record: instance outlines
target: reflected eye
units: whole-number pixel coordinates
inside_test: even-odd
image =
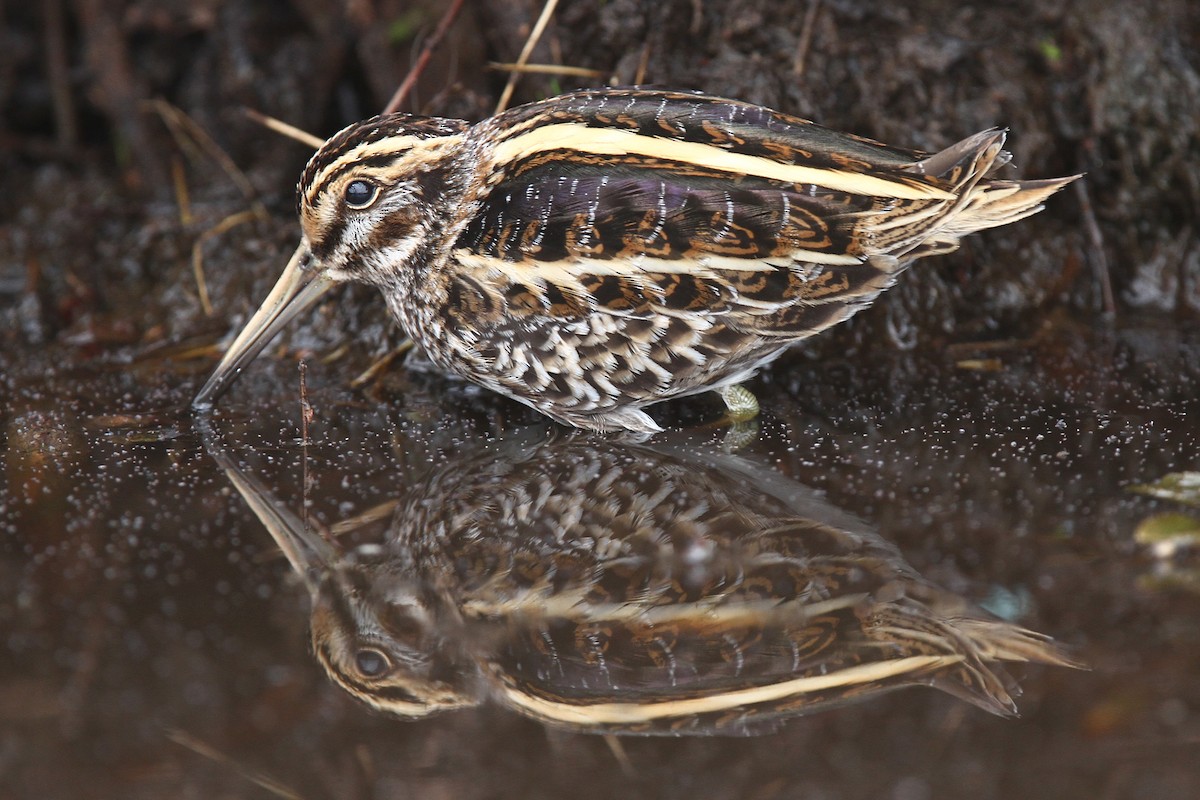
[[[390,663],[386,655],[376,649],[362,649],[355,654],[355,665],[360,674],[365,677],[372,678],[380,677],[390,669]]]
[[[361,209],[370,205],[375,199],[378,193],[378,187],[372,183],[360,179],[350,182],[345,191],[345,201],[350,208]]]

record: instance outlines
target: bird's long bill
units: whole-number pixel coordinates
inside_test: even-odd
[[[254,359],[289,321],[312,306],[334,284],[329,278],[310,266],[311,255],[306,244],[302,243],[294,253],[272,291],[232,343],[208,380],[193,401],[193,409],[208,410],[233,383],[247,364]]]
[[[302,579],[311,593],[315,593],[323,573],[332,567],[338,557],[337,548],[318,533],[310,530],[298,516],[278,500],[262,482],[242,468],[212,428],[210,418],[201,417],[199,425],[206,450],[222,468],[228,478],[268,531],[295,571]]]

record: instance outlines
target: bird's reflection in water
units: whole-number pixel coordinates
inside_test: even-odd
[[[636,734],[751,734],[771,730],[790,717],[908,685],[931,685],[997,714],[1013,714],[1016,687],[1001,667],[1004,661],[1073,664],[1047,637],[997,619],[916,574],[897,549],[856,520],[764,465],[721,452],[623,443],[579,436],[532,445],[512,443],[469,462],[450,465],[405,492],[385,540],[344,551],[309,531],[221,453],[218,457],[312,592],[312,647],[333,680],[373,707],[411,718],[492,700],[538,720],[582,731]]]

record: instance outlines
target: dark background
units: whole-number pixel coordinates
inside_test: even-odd
[[[997,719],[929,690],[913,690],[798,721],[764,739],[627,740],[633,777],[626,776],[602,739],[558,733],[495,707],[411,725],[371,714],[326,680],[307,652],[308,604],[256,520],[201,448],[185,406],[214,365],[222,340],[265,296],[298,240],[293,188],[310,149],[265,130],[243,112],[250,107],[323,137],[382,108],[439,20],[444,4],[357,0],[44,0],[0,5],[0,500],[0,797],[345,797],[1112,798],[1193,799],[1200,790],[1200,593],[1195,551],[1158,559],[1133,540],[1145,519],[1196,510],[1128,491],[1172,472],[1200,470],[1200,240],[1200,6],[1192,1],[1111,2],[564,0],[531,61],[594,69],[599,78],[523,76],[514,103],[612,79],[703,90],[777,108],[893,144],[933,151],[991,125],[1010,126],[1011,174],[1030,178],[1089,173],[1031,220],[969,238],[958,253],[922,261],[869,310],[780,360],[752,385],[765,410],[761,437],[745,451],[877,527],[925,577],[976,602],[1005,597],[1022,623],[1060,639],[1093,670],[1022,669],[1021,720]],[[538,420],[532,411],[457,383],[395,367],[374,391],[346,385],[398,339],[373,289],[348,288],[303,320],[252,366],[222,404],[219,418],[238,430],[238,448],[288,504],[330,525],[403,491],[427,472]],[[492,112],[506,78],[486,65],[515,60],[541,4],[471,0],[422,75],[404,110],[479,120]],[[309,356],[313,447],[299,449],[296,356]],[[712,415],[700,399],[663,407],[692,426]]]
[[[1111,281],[1116,311],[1151,310],[1194,319],[1200,308],[1200,170],[1200,7],[1185,0],[1132,4],[1106,0],[888,3],[839,1],[566,0],[552,20],[530,61],[592,69],[597,77],[523,75],[513,103],[606,81],[692,88],[767,105],[886,142],[932,152],[989,125],[1009,126],[1016,175],[1039,178],[1088,171],[1086,182],[1052,199],[1038,218],[970,240],[957,256],[925,262],[868,315],[832,338],[838,353],[864,339],[908,346],[1036,323],[1038,314],[1062,307],[1089,315],[1107,308],[1103,284]],[[323,1],[46,0],[37,4],[6,1],[0,46],[0,180],[0,334],[11,347],[68,338],[146,345],[221,334],[277,274],[295,236],[293,184],[310,150],[261,127],[242,111],[253,108],[322,137],[382,109],[443,12],[442,4],[389,0]],[[506,76],[486,65],[515,60],[541,4],[514,0],[470,0],[419,80],[403,110],[477,120],[490,114]],[[375,325],[372,340],[382,347],[383,315],[368,311],[335,321],[335,332]],[[192,246],[200,238],[211,311],[201,307],[192,265]],[[213,232],[231,214],[259,212],[248,222]],[[363,293],[367,309],[382,308]]]

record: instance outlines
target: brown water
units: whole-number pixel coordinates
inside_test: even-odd
[[[5,479],[0,488],[0,649],[0,797],[614,797],[1105,797],[1190,798],[1200,795],[1200,598],[1194,553],[1161,559],[1134,541],[1137,526],[1164,511],[1200,516],[1196,508],[1131,492],[1128,487],[1200,467],[1200,333],[1147,322],[1102,331],[1059,320],[1032,340],[913,354],[885,353],[866,363],[783,361],[753,385],[765,411],[759,434],[728,457],[749,465],[746,482],[797,487],[840,521],[852,514],[928,584],[1052,637],[1092,668],[1085,672],[1050,666],[1013,667],[1020,718],[1001,718],[929,688],[908,688],[791,719],[777,731],[751,737],[620,738],[620,759],[603,737],[551,729],[495,701],[409,723],[374,713],[327,679],[310,651],[308,594],[251,508],[209,451],[185,406],[212,363],[130,358],[78,349],[0,356]],[[262,358],[225,399],[212,424],[224,452],[280,507],[318,529],[354,522],[352,538],[388,537],[395,506],[418,496],[440,508],[438,486],[461,469],[463,482],[499,463],[527,474],[576,447],[611,454],[627,448],[636,466],[685,439],[699,481],[730,446],[721,429],[703,427],[717,409],[702,399],[657,408],[659,421],[690,428],[644,444],[579,442],[520,407],[436,376],[416,375],[384,398],[349,392],[336,364],[308,369],[308,400],[315,413],[303,443],[296,367]]]

